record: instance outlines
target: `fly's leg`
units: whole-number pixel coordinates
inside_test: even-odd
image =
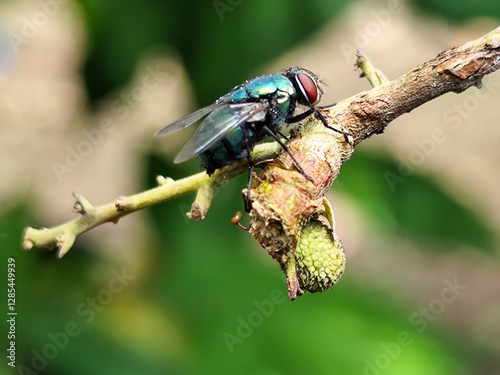
[[[252,205],[250,198],[250,190],[252,185],[254,166],[252,161],[251,163],[251,156],[247,159],[249,159],[249,170],[248,175],[247,190],[246,197],[244,200],[244,206],[245,212],[249,213],[251,211]]]
[[[289,140],[289,138],[281,132],[279,131],[276,133],[278,134],[282,137],[287,141]]]
[[[300,172],[307,180],[311,181],[311,179],[305,172],[288,148],[279,138],[268,126],[264,125],[263,128],[266,133],[276,141],[278,142],[283,149],[287,152],[294,162]]]
[[[345,142],[348,142],[349,144],[349,138],[347,137],[351,136],[352,138],[352,134],[348,132],[343,131],[334,127],[330,126],[324,117],[321,113],[315,110],[314,113],[315,117],[321,121],[325,127],[339,133],[344,135]]]
[[[330,108],[336,105],[338,103],[334,103],[332,104],[319,106],[315,106],[314,108],[319,109],[325,109]]]
[[[330,126],[324,117],[321,113],[317,111],[318,107],[314,107],[316,108],[311,108],[308,110],[300,114],[295,116],[288,119],[287,118],[287,123],[293,123],[301,121],[308,117],[312,114],[314,114],[316,118],[320,120],[326,128],[327,128],[344,135],[346,143],[347,142],[349,142],[348,136],[352,136],[352,134],[341,130],[334,127]]]
[[[308,117],[315,112],[316,112],[316,109],[314,108],[310,108],[310,109],[302,113],[295,116],[291,117],[286,120],[287,123],[294,123],[299,122],[303,120]]]
[[[246,196],[244,200],[244,206],[245,212],[249,213],[251,211],[252,205],[250,197],[250,192],[252,184],[253,178],[254,165],[253,160],[251,153],[253,148],[250,144],[248,139],[249,137],[246,126],[242,126],[241,128],[244,134],[245,138],[245,142],[247,150],[247,159],[249,167],[248,179],[247,186],[247,191]]]

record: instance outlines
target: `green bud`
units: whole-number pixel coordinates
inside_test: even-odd
[[[331,288],[340,278],[345,268],[345,252],[341,242],[332,229],[321,221],[316,219],[312,219],[303,226],[299,242],[294,255],[295,256],[297,275],[300,287],[305,290],[312,292],[322,291]]]

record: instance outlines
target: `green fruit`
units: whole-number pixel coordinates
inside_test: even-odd
[[[300,287],[305,290],[312,292],[322,291],[331,288],[340,278],[345,268],[345,252],[340,240],[329,226],[318,220],[314,219],[308,222],[302,229],[300,240],[295,252],[295,256],[297,275]]]

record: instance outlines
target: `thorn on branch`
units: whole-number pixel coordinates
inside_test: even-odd
[[[61,234],[56,236],[56,242],[57,240],[56,246],[58,250],[57,255],[58,258],[62,258],[71,248],[76,240],[76,236],[72,234],[68,233],[64,234]]]
[[[73,211],[77,213],[79,213],[83,215],[88,215],[94,212],[94,208],[92,204],[85,198],[83,196],[78,194],[74,192],[73,195],[76,199],[76,201],[73,207]]]
[[[32,232],[36,231],[35,230],[35,229],[31,227],[27,227],[24,233],[23,239],[24,238],[23,244],[23,248],[27,251],[31,250],[33,248],[34,244],[29,238],[33,237],[32,236]]]
[[[156,178],[158,185],[161,186],[165,185],[169,183],[176,182],[171,178],[169,177],[165,178],[164,176],[158,175]]]
[[[117,211],[121,212],[126,211],[131,208],[132,202],[125,196],[121,196],[115,200],[115,205],[117,209]],[[118,219],[115,221],[118,222]]]

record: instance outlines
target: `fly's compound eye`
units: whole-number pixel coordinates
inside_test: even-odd
[[[308,102],[311,106],[317,104],[321,97],[321,93],[316,80],[309,75],[305,73],[299,73],[296,77],[300,88],[304,97]]]

